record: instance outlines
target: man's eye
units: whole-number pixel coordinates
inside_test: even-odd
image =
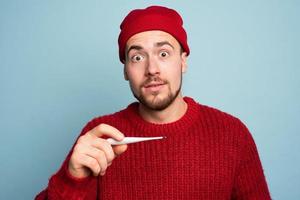
[[[169,56],[169,53],[165,51],[161,52],[160,53],[160,57],[165,57]]]
[[[143,60],[143,56],[140,55],[136,55],[134,56],[130,59],[134,62],[138,62],[142,60]]]

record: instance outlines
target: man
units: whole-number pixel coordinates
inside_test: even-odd
[[[96,118],[89,122],[83,129],[77,141],[58,172],[50,178],[48,188],[39,194],[35,199],[99,199],[103,200],[122,199],[215,199],[270,199],[269,193],[256,147],[254,142],[247,128],[237,118],[213,108],[199,104],[189,97],[183,97],[181,91],[182,75],[187,69],[187,58],[190,52],[187,42],[187,37],[181,17],[176,11],[165,7],[152,6],[145,9],[133,10],[126,17],[120,26],[121,30],[119,37],[119,57],[124,66],[124,78],[128,80],[133,94],[139,102],[133,103],[123,110],[116,113]],[[124,136],[166,136],[167,139],[134,144],[113,146],[105,139],[109,137],[119,141],[123,140]]]

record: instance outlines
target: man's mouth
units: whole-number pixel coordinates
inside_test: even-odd
[[[145,90],[149,92],[157,92],[166,84],[163,82],[150,82],[152,83],[148,83],[144,85]]]
[[[160,82],[162,83],[149,83],[143,86],[146,88],[156,87],[164,85],[166,83]]]

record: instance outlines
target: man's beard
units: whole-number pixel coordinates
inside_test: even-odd
[[[142,93],[139,95],[136,94],[133,89],[131,85],[130,86],[132,92],[135,98],[143,105],[147,108],[151,110],[154,110],[159,111],[163,110],[173,103],[173,102],[177,97],[179,94],[181,90],[182,80],[182,75],[180,78],[180,84],[177,90],[173,93],[172,93],[169,82],[161,80],[159,77],[152,77],[146,80],[144,84],[143,83],[141,88],[148,83],[152,82],[153,81],[158,81],[162,82],[166,85],[168,86],[168,92],[167,97],[166,97],[162,99],[157,99],[156,96],[160,94],[158,92],[151,95],[155,96],[154,97],[152,101],[147,99]]]

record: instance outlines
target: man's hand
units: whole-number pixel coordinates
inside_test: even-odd
[[[100,124],[79,138],[73,150],[69,163],[68,168],[70,173],[75,177],[79,178],[83,178],[89,176],[92,172],[94,176],[103,175],[105,174],[107,167],[111,165],[113,160],[116,156],[121,154],[126,151],[128,145],[120,145],[112,147],[107,140],[100,137],[107,136],[119,141],[123,140],[124,136],[120,131],[113,127],[109,125],[105,124]]]

